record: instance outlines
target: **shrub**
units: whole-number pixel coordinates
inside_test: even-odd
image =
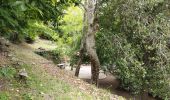
[[[50,34],[43,32],[39,34],[39,36],[41,39],[52,40],[53,40],[52,36]]]
[[[57,64],[62,62],[62,61],[64,54],[63,56],[63,51],[60,49],[54,49],[56,50],[46,51],[37,51],[36,53],[44,57],[53,61],[53,62]]]
[[[97,49],[100,61],[102,65],[107,65],[108,69],[113,71],[110,72],[115,72],[118,77],[121,81],[121,86],[129,91],[132,91],[132,93],[137,94],[141,93],[144,91],[146,91],[153,94],[151,95],[157,96],[163,99],[170,99],[170,93],[169,89],[170,85],[169,79],[170,71],[170,56],[168,56],[170,53],[167,47],[167,40],[170,28],[169,25],[169,18],[166,13],[170,10],[166,6],[169,0],[156,0],[151,2],[148,0],[142,1],[144,2],[133,0],[128,0],[125,3],[124,0],[110,0],[110,1],[102,3],[106,5],[99,10],[103,12],[99,15],[100,23],[100,31],[97,35]],[[112,64],[114,64],[116,68],[112,68]]]

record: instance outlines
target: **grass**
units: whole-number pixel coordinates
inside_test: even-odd
[[[13,77],[9,77],[10,81],[7,86],[7,89],[0,92],[0,100],[40,100],[52,100],[50,99],[59,100],[91,100],[98,99],[89,94],[79,90],[77,87],[74,87],[68,84],[63,81],[56,78],[55,78],[47,73],[43,70],[39,69],[39,67],[35,66],[34,67],[30,65],[24,64],[23,65],[18,67],[21,69],[21,68],[25,68],[28,73],[29,77],[27,80],[26,84],[22,82],[19,81],[16,76],[16,73],[12,73],[13,75]],[[100,99],[106,100],[110,98],[106,96],[106,97],[99,96]],[[10,71],[8,71],[7,74],[11,75]],[[5,79],[5,76],[4,77]]]
[[[5,92],[0,92],[0,100],[8,100],[9,98],[9,94]]]
[[[11,49],[12,49],[13,53],[12,51],[13,58],[15,58],[15,60],[13,59],[10,63],[14,63],[18,62],[21,64],[17,65],[10,65],[4,69],[0,66],[0,84],[1,86],[2,80],[5,82],[5,86],[2,90],[0,86],[0,90],[0,100],[110,100],[110,92],[109,92],[105,90],[99,89],[94,86],[89,85],[82,81],[81,82],[77,84],[77,78],[68,75],[71,75],[69,74],[63,70],[55,69],[58,70],[54,73],[52,73],[55,68],[53,68],[54,64],[53,64],[46,66],[45,67],[43,63],[48,63],[49,61],[40,56],[36,55],[32,49],[27,46],[23,45],[19,46],[17,45],[13,45]],[[28,76],[26,83],[19,80],[17,73],[21,68],[25,68],[28,73],[29,78]],[[120,97],[116,96],[116,99],[113,100],[125,100]],[[83,89],[79,88],[84,85]],[[63,76],[62,74],[64,74],[64,78]]]
[[[47,50],[53,50],[58,47],[57,46],[57,45],[51,41],[42,39],[38,39],[37,38],[36,43],[28,45],[35,49],[38,49],[40,47],[45,48]]]

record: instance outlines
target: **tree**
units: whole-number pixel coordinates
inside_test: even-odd
[[[170,2],[167,0],[118,0],[103,0],[103,3],[100,4],[100,11],[99,15],[100,23],[100,32],[97,33],[97,52],[102,65],[107,67],[110,72],[117,75],[117,77],[120,81],[122,87],[127,90],[132,92],[134,94],[141,94],[144,92],[153,94],[154,96],[158,96],[165,99],[170,97],[169,88],[170,90],[169,77],[170,69],[169,65],[170,63],[169,50],[167,47],[167,40],[169,36],[170,29],[169,18],[169,13],[170,9],[168,5]],[[113,63],[116,66],[112,67]]]
[[[63,16],[65,8],[66,9],[73,4],[76,4],[80,1],[78,0],[66,0],[68,1],[62,0],[58,1],[54,0],[1,0],[0,3],[0,35],[9,37],[16,34],[20,36],[17,38],[21,39],[23,37],[19,37],[25,35],[24,29],[29,27],[28,22],[30,20],[36,20],[44,22],[46,24],[49,22],[53,23],[53,26],[57,26],[55,25],[57,24],[59,19]]]
[[[82,45],[80,49],[80,59],[78,63],[78,66],[76,70],[76,74],[74,75],[78,76],[79,68],[80,70],[80,65],[82,60],[84,49],[85,48],[89,57],[90,57],[91,67],[91,71],[92,75],[91,79],[91,83],[96,85],[97,87],[98,85],[99,71],[100,63],[96,52],[95,43],[95,33],[98,31],[96,26],[97,26],[98,23],[96,14],[96,10],[97,0],[86,0],[85,3],[84,8],[85,6],[84,22],[84,27],[83,31],[85,35],[83,37],[81,45]]]
[[[84,13],[83,20],[83,26],[82,33],[83,35],[82,36],[80,48],[79,53],[78,57],[79,55],[79,60],[78,60],[76,69],[75,73],[75,77],[76,75],[78,78],[80,69],[81,66],[85,51],[86,51],[86,47],[85,49],[86,45],[86,36],[88,28],[87,23],[87,11],[86,13],[87,9],[87,2],[86,0],[84,5],[80,5],[83,6]]]

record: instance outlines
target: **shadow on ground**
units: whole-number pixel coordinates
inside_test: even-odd
[[[123,97],[127,99],[128,100],[141,100],[141,96],[139,95],[140,96],[135,96],[131,94],[127,91],[120,88],[119,86],[119,82],[114,76],[110,74],[106,75],[102,73],[100,73],[99,78],[99,88],[101,88],[106,89],[112,93]],[[81,68],[79,74],[79,78],[80,78],[89,83],[90,83],[91,74],[91,70],[90,66],[81,66]],[[152,97],[152,96],[148,96],[147,99],[148,100],[158,100]],[[72,68],[68,67],[67,66],[66,70],[70,70]],[[75,69],[73,69],[72,74],[74,74]]]

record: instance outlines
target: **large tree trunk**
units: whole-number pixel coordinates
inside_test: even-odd
[[[86,47],[86,50],[90,58],[91,66],[91,71],[92,75],[91,79],[91,83],[96,85],[97,87],[98,85],[99,71],[100,63],[96,52],[95,43],[95,34],[97,30],[96,25],[97,24],[95,20],[96,19],[95,12],[96,8],[97,0],[85,0],[85,6],[84,4],[85,9],[84,18],[84,23],[83,32],[84,34],[82,42],[83,45],[81,45],[80,52],[80,58],[78,62],[78,66],[77,66],[75,75],[78,76],[83,57],[83,53],[84,53]]]
[[[96,30],[95,26],[96,26],[95,16],[96,18],[95,13],[96,8],[97,0],[88,0],[88,4],[87,2],[88,6],[87,10],[86,14],[87,12],[87,16],[88,22],[87,20],[88,29],[86,37],[86,48],[87,52],[90,57],[91,65],[91,73],[92,71],[91,83],[96,85],[98,86],[99,71],[100,63],[96,52],[95,43],[95,36]]]
[[[81,42],[81,44],[79,54],[79,58],[76,69],[75,73],[75,77],[76,75],[78,78],[79,74],[79,73],[82,62],[84,56],[86,41],[86,36],[88,28],[87,23],[87,17],[86,8],[87,3],[85,0],[85,5],[82,7],[85,7],[84,10],[83,23],[83,32],[82,30],[83,36]]]
[[[78,78],[80,69],[82,62],[83,56],[84,48],[82,48],[81,47],[80,52],[79,58],[80,57],[78,61],[77,68],[76,66],[75,76],[77,76]]]

